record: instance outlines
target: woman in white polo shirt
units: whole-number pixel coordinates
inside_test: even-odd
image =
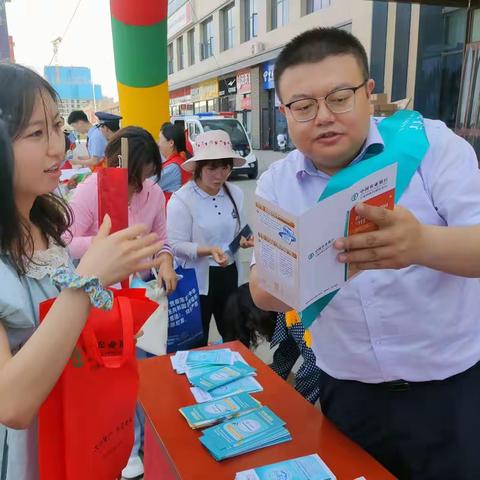
[[[219,333],[224,339],[227,332],[227,320],[223,314],[225,305],[231,293],[238,289],[240,263],[237,256],[229,253],[228,246],[244,226],[243,203],[243,191],[227,181],[233,167],[243,165],[246,160],[233,151],[230,139],[227,133],[221,130],[212,130],[196,136],[193,157],[182,164],[182,168],[193,173],[193,179],[173,194],[167,208],[167,229],[169,242],[179,263],[186,268],[195,268],[200,295],[204,333],[203,345],[207,345],[210,319],[213,313]],[[240,247],[247,248],[253,246],[253,240],[241,238]]]

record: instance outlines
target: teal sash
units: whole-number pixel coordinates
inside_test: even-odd
[[[383,151],[370,157],[369,154],[357,163],[347,166],[332,176],[318,201],[322,200],[340,191],[349,187],[366,176],[393,163],[397,163],[397,177],[395,195],[395,204],[400,199],[429,148],[429,143],[425,131],[423,117],[416,111],[402,110],[380,122],[378,128],[385,145]],[[340,290],[336,290],[316,301],[299,314],[306,330]]]

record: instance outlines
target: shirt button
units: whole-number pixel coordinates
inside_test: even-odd
[[[221,215],[221,212],[218,212],[218,215]]]
[[[218,208],[218,205],[216,205],[213,207]]]
[[[215,201],[215,198],[212,198],[212,201]]]

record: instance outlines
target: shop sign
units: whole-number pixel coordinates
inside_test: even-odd
[[[235,77],[229,77],[225,79],[220,79],[218,82],[218,96],[221,97],[228,95],[235,95],[237,92],[237,78]]]
[[[210,79],[199,84],[200,94],[200,101],[213,99],[218,97],[218,83],[217,79]]]
[[[247,95],[242,98],[240,104],[240,109],[243,110],[251,110],[252,108],[252,104],[251,95]]]
[[[200,87],[198,86],[194,86],[196,87],[191,87],[191,99],[193,102],[200,101]]]
[[[266,90],[270,90],[275,88],[274,83],[274,74],[275,62],[272,60],[268,62],[265,62],[262,66],[262,79],[263,89]]]
[[[237,93],[242,94],[252,93],[251,92],[251,74],[250,69],[247,69],[237,72]]]

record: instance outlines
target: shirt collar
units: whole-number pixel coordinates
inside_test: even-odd
[[[203,198],[220,197],[224,196],[225,194],[223,185],[221,188],[219,192],[215,195],[211,195],[206,192],[199,187],[195,181],[192,181],[194,191],[198,194]]]
[[[355,164],[362,160],[369,158],[369,156],[380,153],[384,148],[384,143],[377,126],[377,120],[371,116],[370,122],[370,126],[368,135],[358,155],[352,160],[351,164]],[[299,152],[298,164],[296,172],[297,178],[302,178],[306,175],[323,177],[328,179],[331,176],[317,169],[316,168],[310,159]]]

